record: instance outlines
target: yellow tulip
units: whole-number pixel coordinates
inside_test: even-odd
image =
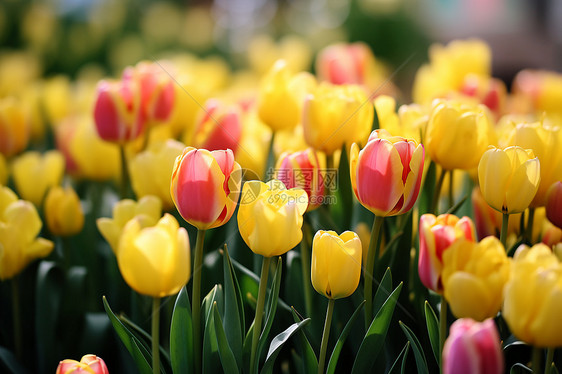
[[[562,307],[562,300],[560,296],[562,292],[562,265],[559,260],[545,244],[537,244],[531,248],[523,246],[515,253],[509,282],[505,286],[505,297],[502,314],[513,334],[519,339],[529,344],[539,347],[557,347],[562,346],[562,319],[560,319],[560,311]]]
[[[26,148],[30,137],[30,124],[27,119],[27,114],[22,104],[17,101],[12,97],[8,97],[0,100],[0,153],[4,154],[7,157],[13,156]]]
[[[243,187],[241,200],[237,217],[239,232],[250,249],[255,253],[267,257],[280,256],[299,244],[303,236],[302,232],[303,216],[308,206],[308,198],[306,192],[301,189],[295,189],[287,190],[284,184],[277,180],[271,180],[267,184],[256,180],[245,182]]]
[[[75,191],[70,187],[64,188],[57,186],[50,189],[45,200],[45,216],[49,230],[52,234],[60,236],[71,236],[77,234],[82,230],[84,223],[84,215],[79,198]]]
[[[362,250],[361,242],[358,235],[354,232],[350,231],[346,231],[340,235],[333,231],[327,231],[319,230],[314,236],[312,248],[311,273],[311,279],[313,286],[317,292],[331,299],[337,299],[349,296],[355,291],[359,283],[361,272]]]
[[[450,304],[452,313],[458,318],[470,318],[480,321],[494,317],[500,309],[503,299],[503,288],[509,278],[510,263],[505,251],[499,240],[494,237],[488,237],[477,243],[462,239],[453,243],[447,251],[443,252],[443,263],[442,278],[445,297]]]
[[[177,293],[188,281],[191,275],[190,262],[190,251],[188,235],[185,228],[180,228],[176,219],[171,214],[165,214],[154,227],[146,227],[140,218],[135,218],[128,222],[123,230],[116,255],[120,271],[128,285],[136,291],[144,295],[155,297],[163,297]]]
[[[326,83],[322,83],[307,96],[304,104],[302,121],[305,140],[312,147],[329,155],[342,148],[343,144],[359,143],[365,144],[371,131],[374,114],[374,109],[361,87],[354,85],[345,85],[337,86]]]
[[[57,151],[49,151],[42,155],[38,152],[33,151],[29,151],[15,159],[12,166],[14,182],[19,195],[25,200],[30,201],[38,207],[41,206],[43,199],[49,188],[60,184],[64,173],[65,165],[65,161],[63,155]]]
[[[115,253],[117,250],[120,236],[125,225],[132,219],[136,217],[145,226],[152,226],[156,224],[161,215],[162,205],[160,199],[154,196],[149,195],[142,198],[137,202],[129,199],[122,200],[113,206],[113,218],[99,218],[96,223],[101,234],[108,242]]]
[[[402,105],[399,109],[397,114],[396,109],[396,101],[393,97],[384,95],[375,97],[374,104],[379,124],[379,128],[384,129],[393,135],[416,140],[419,143],[421,139],[420,135],[425,128],[429,116],[424,111],[423,107],[415,104],[409,105]]]
[[[540,169],[542,166],[534,155],[532,150],[526,150],[520,147],[509,147],[504,150],[496,148],[490,149],[484,153],[478,167],[478,173],[480,186],[482,194],[487,203],[493,208],[503,213],[509,214],[522,212],[528,207],[537,192],[540,180]]]
[[[490,116],[489,110],[482,105],[473,106],[450,100],[438,100],[435,104],[429,118],[425,135],[425,145],[428,156],[446,170],[460,169],[467,170],[476,168],[482,155],[487,149],[489,145],[495,143],[495,135]]]
[[[163,143],[156,143],[152,145],[145,151],[138,154],[130,161],[129,165],[132,187],[137,197],[141,197],[149,195],[154,195],[160,198],[166,211],[174,207],[174,203],[170,194],[170,181],[175,160],[183,151],[185,147],[183,143],[170,139]]]
[[[7,187],[0,188],[0,280],[10,279],[19,273],[32,261],[38,258],[45,257],[50,254],[54,246],[53,242],[42,238],[36,238],[41,231],[42,223],[34,205],[27,201],[17,199],[16,195]]]

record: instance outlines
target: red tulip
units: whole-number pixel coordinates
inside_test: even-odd
[[[562,228],[562,181],[557,181],[550,186],[547,193],[546,204],[545,206],[546,210],[546,215],[549,221],[559,228]]]
[[[80,362],[70,359],[66,359],[60,362],[56,370],[56,374],[109,374],[107,367],[103,359],[91,354],[83,356]]]
[[[206,105],[201,117],[199,118],[193,140],[194,145],[199,148],[207,149],[211,151],[223,149],[230,149],[236,154],[240,141],[242,130],[241,114],[239,110],[236,106],[227,106],[215,99],[207,100]]]

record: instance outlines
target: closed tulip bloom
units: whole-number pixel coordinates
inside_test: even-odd
[[[240,195],[241,173],[240,165],[234,161],[234,155],[230,149],[224,150],[210,151],[203,149],[196,149],[191,146],[184,149],[183,154],[177,157],[173,169],[171,180],[171,196],[178,211],[187,222],[201,230],[223,226],[232,216]]]
[[[308,198],[306,192],[301,189],[294,189],[288,190],[280,180],[271,180],[267,184],[260,181],[254,180],[245,183],[242,192],[242,196],[237,218],[239,231],[244,241],[254,253],[267,257],[279,256],[287,252],[301,242],[303,236],[302,231],[303,217],[308,205]]]
[[[14,161],[12,166],[14,182],[17,190],[22,199],[30,201],[38,207],[41,206],[43,199],[49,188],[60,184],[64,173],[65,163],[63,155],[57,151],[48,151],[42,155],[38,152],[33,151],[29,151],[20,156]]]
[[[446,170],[460,169],[467,170],[477,167],[483,153],[487,150],[489,145],[495,143],[495,135],[488,109],[481,105],[473,106],[454,101],[440,100],[435,103],[428,122],[425,135],[425,146],[429,157]]]
[[[323,204],[325,184],[324,186],[325,160],[324,155],[309,148],[308,150],[291,153],[285,152],[279,157],[275,171],[275,177],[282,182],[288,188],[299,188],[305,190],[308,196],[309,203],[308,210],[314,210]]]
[[[423,107],[415,104],[407,105],[402,105],[399,109],[397,114],[396,109],[396,101],[393,97],[385,95],[375,97],[374,104],[380,128],[386,130],[390,133],[410,139],[415,139],[419,144],[422,131],[425,131],[425,127],[427,123],[428,116]]]
[[[129,169],[133,190],[137,197],[143,197],[149,195],[157,196],[162,202],[164,210],[168,210],[173,209],[174,205],[170,192],[170,181],[174,164],[177,157],[182,154],[185,147],[183,143],[170,139],[166,140],[168,141],[153,143],[144,151],[139,153],[130,160],[129,165]]]
[[[11,97],[8,97],[0,100],[0,153],[4,154],[7,157],[12,156],[24,150],[27,146],[30,136],[31,127],[26,117],[27,116],[23,105]]]
[[[464,217],[460,219],[454,215],[450,214],[444,214],[437,217],[431,214],[425,214],[421,216],[419,226],[419,241],[420,239],[418,270],[421,282],[428,288],[439,293],[443,292],[442,274],[443,266],[443,253],[450,248],[451,244],[460,239],[464,238],[470,241],[474,241],[475,237],[474,226],[470,218]]]
[[[538,347],[557,347],[562,346],[562,321],[560,317],[560,311],[562,307],[562,300],[560,296],[562,292],[562,265],[554,253],[545,244],[537,244],[531,248],[524,246],[520,247],[514,255],[510,280],[506,285],[504,292],[505,296],[502,314],[512,333],[519,339],[528,344]]]
[[[360,240],[357,234],[351,231],[347,231],[339,235],[333,231],[327,231],[319,230],[314,237],[312,247],[311,278],[313,286],[317,292],[331,299],[337,299],[347,297],[354,293],[359,283],[361,271],[362,249]]]
[[[322,83],[305,98],[302,123],[306,142],[312,147],[329,155],[342,148],[343,144],[356,142],[363,144],[371,131],[374,114],[374,109],[361,87],[354,85],[343,85],[339,86],[326,83]]]
[[[128,199],[122,200],[113,206],[113,218],[102,217],[97,219],[97,227],[101,234],[108,242],[115,253],[117,250],[120,236],[125,225],[131,220],[136,217],[141,222],[143,226],[154,226],[161,216],[162,206],[161,200],[155,196],[150,195],[142,197],[138,202]]]
[[[82,230],[84,223],[84,215],[79,198],[75,191],[70,187],[64,188],[57,186],[50,189],[46,197],[44,206],[45,212],[45,216],[49,230],[53,234],[59,236],[69,236],[77,234]]]
[[[528,208],[536,193],[540,182],[540,166],[538,158],[536,158],[531,150],[526,150],[520,147],[509,147],[504,150],[496,148],[490,149],[484,153],[478,167],[478,172],[479,182],[482,194],[487,203],[493,208],[503,213],[511,214],[521,212]]]
[[[92,354],[88,354],[81,358],[80,362],[70,359],[66,359],[60,362],[56,370],[56,374],[109,374],[107,367],[103,359]]]
[[[557,181],[551,185],[548,191],[546,201],[546,215],[549,221],[559,228],[562,228],[562,181]]]
[[[10,279],[21,272],[29,263],[36,259],[45,257],[49,255],[53,249],[54,245],[51,241],[38,237],[42,227],[42,223],[34,205],[27,201],[17,199],[16,195],[7,187],[0,188],[0,280]]]
[[[188,281],[191,275],[190,262],[190,251],[188,235],[185,228],[180,228],[178,223],[174,217],[166,213],[155,226],[144,227],[143,223],[138,219],[133,219],[127,223],[123,230],[116,255],[120,271],[128,285],[136,291],[144,295],[155,297],[163,297],[177,293]]]
[[[504,359],[501,346],[500,338],[493,320],[489,319],[479,323],[467,318],[456,320],[450,327],[449,336],[445,342],[443,350],[443,374],[500,374],[504,372]]]
[[[503,289],[509,278],[510,270],[510,264],[503,246],[496,237],[488,237],[477,243],[464,239],[454,242],[443,254],[442,282],[445,297],[449,303],[453,315],[459,318],[470,318],[481,321],[487,318],[492,318],[499,312],[503,299]]]
[[[193,141],[193,145],[197,148],[203,148],[211,151],[223,149],[231,149],[236,155],[242,132],[242,115],[239,109],[233,105],[227,105],[215,99],[207,100],[205,107],[197,121]]]
[[[413,140],[391,136],[386,130],[374,130],[366,146],[360,151],[357,144],[352,145],[350,153],[350,166],[351,182],[355,195],[361,204],[376,215],[381,217],[397,215],[409,211],[413,206],[418,196],[420,188],[424,161],[424,150],[423,145],[417,143]]]

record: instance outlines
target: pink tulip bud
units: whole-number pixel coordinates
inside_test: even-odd
[[[366,79],[367,69],[369,65],[374,59],[371,51],[367,45],[363,43],[354,43],[352,44],[336,44],[328,46],[319,53],[316,63],[316,69],[321,80],[326,80],[333,84],[364,84]]]
[[[216,99],[210,99],[207,102],[201,116],[198,121],[193,141],[193,145],[198,148],[203,148],[211,151],[223,149],[231,149],[235,155],[239,145],[242,132],[242,123],[240,110],[235,106],[228,106]]]
[[[107,367],[103,359],[92,354],[88,354],[83,356],[79,362],[75,360],[70,359],[66,359],[60,362],[56,370],[56,374],[109,374]]]

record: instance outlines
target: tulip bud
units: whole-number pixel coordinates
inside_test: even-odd
[[[558,228],[562,228],[562,181],[557,181],[551,185],[551,186],[548,190],[546,200],[546,213],[548,220],[558,227]]]
[[[75,191],[70,187],[64,188],[57,186],[50,189],[45,200],[45,214],[48,228],[53,235],[62,236],[71,236],[77,234],[82,230],[84,223],[84,215],[79,198]]]
[[[503,113],[507,96],[505,84],[499,79],[486,76],[482,76],[471,74],[466,76],[460,91],[464,94],[471,97],[476,97],[480,103],[486,106],[494,113],[497,118]]]
[[[33,151],[28,151],[17,158],[13,163],[13,176],[16,188],[22,199],[30,201],[38,207],[42,205],[43,199],[49,188],[60,184],[64,171],[65,165],[64,158],[60,152],[56,151],[49,151],[43,154]]]
[[[350,170],[352,187],[359,202],[376,215],[381,217],[401,214],[411,210],[418,196],[420,187],[424,161],[424,150],[423,145],[417,143],[413,140],[391,136],[386,130],[374,130],[366,146],[360,152],[357,144],[352,145],[350,155]]]
[[[525,150],[520,147],[509,147],[504,150],[494,148],[490,149],[484,153],[478,167],[478,174],[481,191],[484,198],[491,207],[503,213],[509,214],[522,212],[527,208],[535,196],[540,182],[540,166],[538,158],[536,158],[531,150]]]
[[[314,237],[312,246],[311,275],[311,279],[313,286],[317,292],[331,299],[337,299],[347,297],[354,293],[358,286],[361,272],[362,249],[360,240],[357,234],[351,231],[347,231],[339,235],[333,231],[327,231],[319,230]]]
[[[308,205],[308,198],[306,192],[301,189],[295,189],[287,190],[284,184],[278,180],[272,180],[267,183],[255,180],[246,182],[243,187],[241,200],[237,217],[239,232],[245,242],[254,253],[267,257],[280,256],[299,244],[303,236],[302,231],[303,217]]]
[[[239,110],[236,106],[227,106],[216,99],[212,99],[207,101],[199,119],[198,119],[193,140],[193,145],[197,148],[203,148],[211,151],[223,149],[230,149],[236,155],[241,137],[242,129],[241,114]]]
[[[363,43],[353,43],[351,44],[336,44],[328,46],[318,53],[316,64],[316,70],[320,79],[325,80],[333,84],[341,85],[342,84],[366,84],[366,75],[375,63],[374,57],[371,51],[367,45]]]
[[[88,354],[81,358],[80,362],[70,359],[66,359],[60,362],[56,370],[56,374],[79,374],[83,373],[96,374],[109,374],[107,367],[103,359],[92,354]]]
[[[473,242],[475,237],[473,222],[467,217],[459,218],[450,214],[444,214],[437,217],[431,214],[425,214],[421,216],[419,226],[419,238],[420,242],[418,270],[421,282],[428,288],[439,293],[443,292],[442,274],[443,264],[443,253],[450,248],[451,244],[462,237]]]
[[[171,181],[171,196],[179,212],[186,221],[199,229],[204,230],[224,225],[231,217],[234,212],[240,194],[241,170],[239,163],[235,162],[233,152],[229,149],[225,150],[209,151],[205,149],[196,149],[190,146],[184,149],[183,154],[177,157],[173,169]]]
[[[442,281],[445,297],[449,303],[453,315],[459,318],[470,318],[481,321],[487,318],[492,318],[499,312],[503,299],[503,288],[509,277],[510,264],[503,246],[496,237],[488,237],[477,243],[464,239],[456,240],[442,255],[443,260]]]
[[[0,99],[0,152],[7,157],[13,156],[26,148],[30,137],[30,124],[26,117],[26,113],[23,106],[11,97]]]
[[[466,374],[470,373],[493,374],[501,374],[504,370],[504,360],[501,347],[499,335],[492,319],[488,319],[480,323],[467,318],[456,320],[451,326],[449,336],[445,342],[443,350],[443,374]]]

